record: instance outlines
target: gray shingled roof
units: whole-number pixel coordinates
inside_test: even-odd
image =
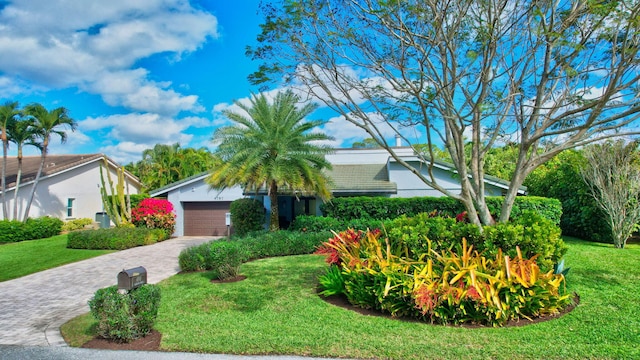
[[[348,165],[333,165],[333,169],[327,172],[329,176],[334,182],[332,189],[334,193],[389,193],[394,194],[398,191],[395,183],[389,181],[388,172],[386,168],[386,164],[350,164]]]

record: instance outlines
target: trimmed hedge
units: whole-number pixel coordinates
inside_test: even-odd
[[[165,240],[169,237],[163,229],[153,229],[130,227],[117,227],[115,228],[101,229],[69,233],[67,244],[67,248],[80,249],[100,249],[121,250],[144,245],[148,245]]]
[[[236,276],[241,263],[251,260],[269,257],[305,254],[313,253],[317,247],[333,235],[328,231],[315,233],[308,233],[282,230],[275,232],[255,232],[243,237],[234,237],[228,240],[216,240],[196,246],[185,249],[179,254],[179,264],[182,271],[195,271],[212,270],[212,276],[222,280]]]
[[[346,197],[344,198],[334,198],[329,202],[321,205],[321,210],[326,217],[332,217],[339,220],[348,221],[354,219],[394,219],[403,215],[410,217],[422,213],[429,213],[436,210],[438,215],[452,217],[466,210],[461,203],[451,197],[425,197],[403,198],[369,197]],[[562,212],[562,204],[556,199],[540,197],[525,196],[516,198],[511,215],[512,220],[517,218],[527,211],[533,211],[559,225]],[[500,210],[503,199],[502,197],[487,197],[487,204],[492,214],[497,218],[500,214]]]
[[[93,297],[89,302],[90,312],[98,322],[97,331],[100,336],[120,342],[129,342],[134,339],[146,336],[151,331],[157,316],[161,297],[160,288],[156,285],[147,284],[123,294],[118,292],[117,285],[97,290]]]
[[[30,218],[24,223],[16,220],[4,220],[0,221],[0,243],[7,243],[48,238],[60,234],[63,224],[63,220],[46,216],[45,217],[35,218],[34,219]]]
[[[323,232],[328,230],[339,231],[350,228],[357,230],[363,230],[381,228],[385,220],[371,219],[367,218],[361,219],[355,219],[345,220],[333,218],[332,217],[308,215],[298,215],[289,228],[291,230],[305,232]]]

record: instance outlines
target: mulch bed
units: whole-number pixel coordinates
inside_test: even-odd
[[[127,343],[120,343],[98,337],[94,338],[81,346],[84,348],[118,350],[159,351],[162,334],[153,329],[150,334],[143,338],[137,339]],[[384,317],[404,321],[420,322],[419,320],[408,318],[394,318],[390,315],[375,310],[356,307],[349,303],[345,295],[325,297],[318,295],[324,300],[333,305],[341,307],[364,315]],[[580,298],[578,294],[574,294],[574,302],[560,313],[553,315],[535,318],[531,321],[525,319],[509,321],[504,327],[521,326],[552,320],[562,316],[572,311],[580,303]],[[225,280],[211,280],[211,283],[229,283],[245,280],[246,276],[240,275],[234,278]],[[456,326],[470,328],[479,328],[485,326],[473,324],[455,325]],[[453,325],[442,325],[445,326],[455,326]]]
[[[159,350],[162,334],[155,330],[152,330],[151,333],[144,337],[132,341],[128,343],[120,343],[98,337],[95,338],[82,345],[82,348],[117,350],[126,350],[149,351],[157,351]]]

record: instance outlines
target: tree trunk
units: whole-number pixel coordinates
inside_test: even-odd
[[[45,164],[46,154],[47,151],[46,148],[47,145],[45,144],[42,151],[41,158],[40,166],[33,184],[26,207],[24,213],[23,218],[23,222],[26,222],[29,216],[30,207],[34,198],[35,192]]]
[[[271,204],[270,227],[269,226],[270,231],[279,231],[279,219],[278,202],[278,198],[277,194],[278,188],[276,183],[273,180],[269,186],[269,196]]]
[[[8,219],[8,207],[6,201],[6,178],[7,156],[7,138],[6,129],[2,129],[2,137],[1,135],[3,150],[3,156],[1,176],[1,181],[2,205],[3,217],[5,220]]]
[[[21,180],[22,168],[22,164],[23,158],[22,151],[21,147],[19,147],[18,152],[18,169],[15,188],[14,189],[14,203],[13,216],[13,220],[17,220],[18,218],[18,194]]]

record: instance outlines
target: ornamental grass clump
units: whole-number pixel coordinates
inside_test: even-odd
[[[401,243],[392,246],[387,238],[382,238],[380,232],[357,233],[357,241],[353,241],[353,231],[347,231],[338,234],[323,245],[323,251],[331,260],[329,269],[319,280],[324,295],[344,294],[352,304],[360,307],[379,310],[400,317],[412,317],[428,322],[446,324],[460,324],[467,323],[500,326],[511,320],[528,319],[557,313],[571,303],[572,298],[565,290],[565,279],[563,274],[555,274],[553,270],[542,272],[536,262],[536,256],[525,258],[517,247],[515,257],[511,258],[499,249],[494,257],[486,257],[474,250],[464,238],[452,247],[438,251],[431,248],[431,242],[427,239],[427,250],[415,259],[410,257],[407,247]]]

